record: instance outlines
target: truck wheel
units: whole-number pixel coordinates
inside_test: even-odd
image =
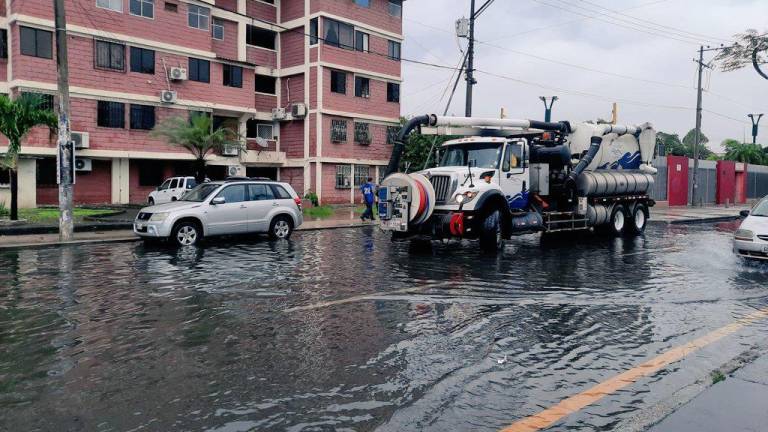
[[[482,226],[479,238],[480,243],[480,247],[483,251],[487,251],[491,252],[500,250],[503,246],[503,236],[501,218],[499,210],[494,210],[486,216]]]
[[[627,224],[625,207],[621,204],[617,204],[613,208],[609,222],[609,233],[613,235],[621,235],[624,231]]]
[[[641,235],[644,231],[646,227],[648,218],[648,209],[646,205],[639,202],[633,209],[632,218],[628,226],[629,232],[636,235]]]

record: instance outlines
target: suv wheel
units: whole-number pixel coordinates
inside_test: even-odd
[[[286,216],[276,216],[272,221],[270,225],[269,231],[269,235],[271,239],[287,239],[291,236],[293,229],[293,225],[291,220]]]
[[[148,204],[149,206],[153,206],[155,204],[155,200],[151,197],[149,197],[148,200]]]
[[[191,246],[196,244],[202,236],[202,231],[197,223],[190,221],[183,221],[176,224],[173,229],[171,234],[171,238],[178,246]]]

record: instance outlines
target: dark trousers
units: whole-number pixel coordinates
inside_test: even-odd
[[[373,220],[374,218],[372,209],[373,203],[371,203],[365,202],[366,208],[361,217],[364,219],[367,218]]]

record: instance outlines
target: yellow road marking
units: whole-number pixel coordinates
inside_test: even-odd
[[[733,333],[754,322],[768,317],[768,308],[764,308],[750,314],[732,323],[711,332],[686,344],[671,349],[650,360],[598,384],[587,390],[569,397],[557,404],[534,415],[524,418],[501,430],[503,432],[526,432],[537,431],[548,427],[567,416],[574,413],[631,384],[643,377],[651,375],[666,366],[682,359],[688,355],[720,339]]]
[[[341,304],[351,303],[363,300],[367,300],[379,298],[386,295],[407,293],[420,291],[424,289],[438,287],[452,284],[449,282],[443,282],[439,283],[432,283],[419,286],[383,292],[373,293],[349,297],[344,299],[314,303],[309,305],[295,307],[283,310],[287,313],[307,310],[318,309]]]

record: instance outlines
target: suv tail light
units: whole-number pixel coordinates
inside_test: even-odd
[[[295,197],[294,200],[299,210],[302,210],[302,201],[300,197]]]

